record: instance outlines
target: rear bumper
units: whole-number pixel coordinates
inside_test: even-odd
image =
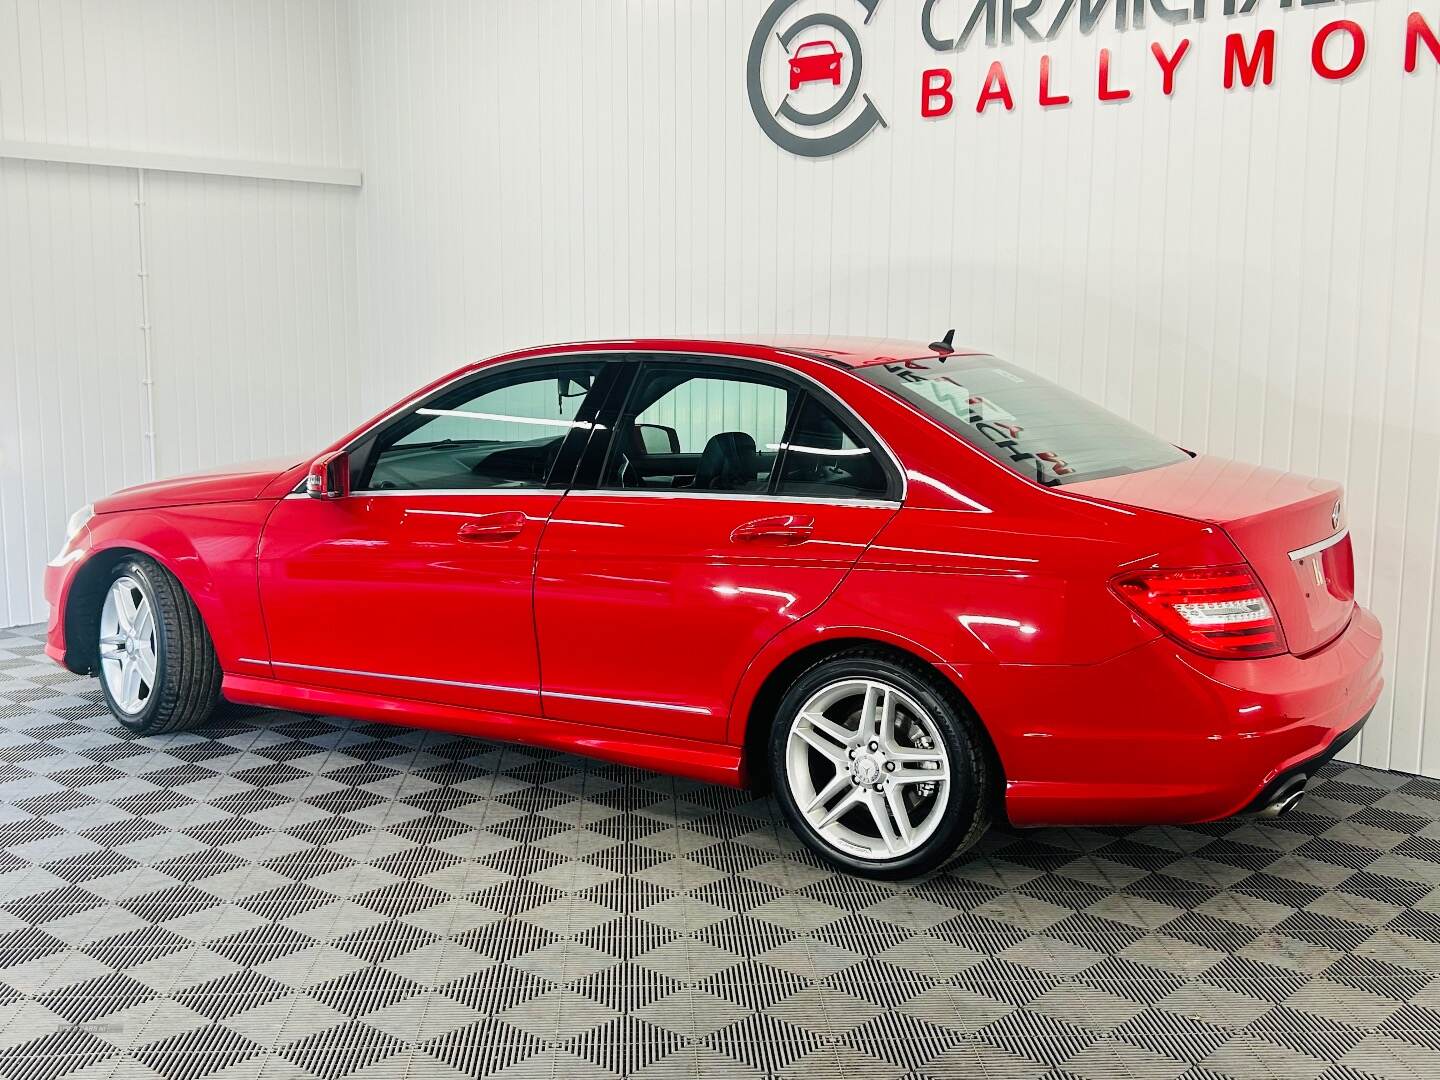
[[[1327,647],[1303,658],[1289,655],[1252,660],[1208,660],[1161,638],[1100,664],[1081,667],[988,665],[956,668],[953,673],[993,735],[1006,777],[1006,811],[1014,825],[1114,825],[1201,822],[1240,813],[1296,774],[1355,734],[1381,695],[1381,629],[1372,614],[1358,607],[1347,629]]]
[[[1372,714],[1373,709],[1365,714],[1356,724],[1337,735],[1319,752],[1302,762],[1286,770],[1265,786],[1243,811],[1247,813],[1259,813],[1269,806],[1283,793],[1300,788],[1324,766],[1332,760],[1359,735]]]

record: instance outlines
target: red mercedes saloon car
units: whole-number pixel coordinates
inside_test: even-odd
[[[74,672],[98,674],[108,706],[129,730],[146,736],[203,725],[220,700],[376,720],[548,747],[720,783],[769,785],[795,831],[819,855],[856,873],[911,877],[964,852],[1001,813],[1015,826],[1186,823],[1289,809],[1311,775],[1357,733],[1381,693],[1379,624],[1353,600],[1352,551],[1337,484],[1182,451],[1048,381],[987,354],[953,349],[948,338],[928,346],[881,340],[637,340],[540,347],[484,360],[438,380],[306,460],[251,465],[128,488],[76,513],[46,579],[49,655]]]

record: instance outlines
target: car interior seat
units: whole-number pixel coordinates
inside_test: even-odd
[[[829,414],[810,409],[802,409],[799,423],[791,437],[785,462],[783,479],[788,483],[813,483],[823,481],[828,468],[836,464],[837,459],[835,455],[807,451],[829,451],[842,449],[846,437],[841,428]]]
[[[704,447],[696,472],[694,487],[698,489],[727,490],[752,490],[756,482],[759,462],[756,445],[752,436],[743,432],[722,432],[711,437]]]
[[[637,426],[632,423],[619,425],[616,433],[619,443],[619,469],[618,478],[621,488],[650,487],[638,465],[648,456],[642,435]]]

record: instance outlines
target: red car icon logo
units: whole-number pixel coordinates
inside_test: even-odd
[[[837,87],[841,81],[841,62],[843,55],[831,41],[817,40],[801,43],[790,60],[789,86],[791,91],[798,90],[803,83],[828,81]]]

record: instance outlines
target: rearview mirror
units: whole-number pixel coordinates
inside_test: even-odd
[[[305,490],[309,497],[323,499],[335,499],[350,495],[350,473],[348,452],[342,450],[323,455],[312,463],[308,471]]]
[[[585,374],[583,375],[568,375],[560,377],[557,388],[558,396],[561,403],[568,398],[582,397],[589,393],[592,386],[592,376]]]

